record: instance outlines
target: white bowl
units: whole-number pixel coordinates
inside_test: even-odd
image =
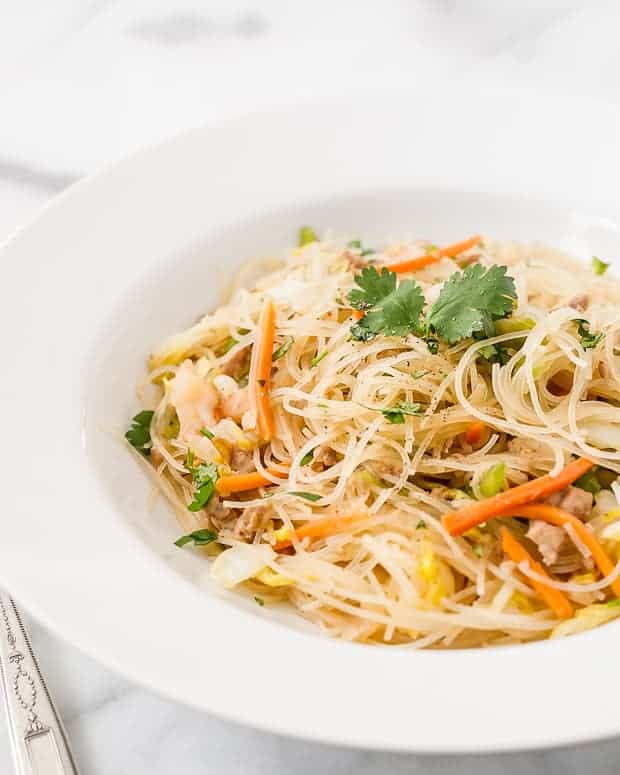
[[[137,407],[133,390],[151,346],[216,304],[219,291],[241,260],[276,252],[290,244],[301,222],[370,241],[390,235],[418,235],[446,243],[478,231],[502,238],[541,239],[581,254],[619,255],[617,185],[620,162],[620,116],[615,109],[598,104],[511,94],[381,94],[288,108],[240,118],[221,126],[193,131],[135,155],[69,189],[3,247],[0,321],[4,515],[0,544],[0,579],[35,616],[72,643],[134,680],[178,700],[237,721],[288,734],[361,747],[435,752],[499,750],[562,744],[620,733],[618,654],[620,650],[620,625],[613,624],[566,640],[476,651],[430,652],[356,645],[326,639],[290,613],[259,607],[248,597],[218,592],[210,585],[204,559],[171,545],[180,530],[163,502],[149,514],[147,477],[118,440]]]

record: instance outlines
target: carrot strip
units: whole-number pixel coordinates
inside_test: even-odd
[[[567,597],[559,590],[546,585],[540,581],[524,576],[525,580],[554,612],[558,618],[570,618],[573,614],[573,607]],[[515,563],[527,562],[530,570],[547,579],[551,579],[542,566],[534,560],[524,547],[515,539],[508,529],[502,527],[501,534],[502,547],[505,554]]]
[[[412,272],[425,267],[438,261],[443,257],[454,257],[478,244],[481,239],[480,235],[475,235],[463,241],[441,248],[423,256],[406,260],[401,262],[397,262],[387,265],[387,270],[398,273]]]
[[[469,425],[464,434],[465,440],[471,445],[479,444],[482,439],[483,433],[486,427],[482,421],[475,421]]]
[[[264,441],[268,441],[272,438],[274,431],[274,421],[270,403],[270,379],[272,364],[272,358],[275,336],[275,308],[272,299],[266,298],[262,309],[257,328],[257,337],[252,352],[250,371],[252,376],[250,388],[253,395],[257,415],[256,419],[258,433]]]
[[[357,310],[355,308],[352,312],[353,317],[357,320],[361,320],[365,315],[365,312],[361,310]]]
[[[519,506],[507,512],[503,512],[501,516],[506,517],[516,516],[540,520],[559,526],[570,524],[579,538],[591,553],[593,559],[603,576],[609,575],[614,569],[615,565],[596,538],[587,528],[582,521],[570,513],[549,504],[535,503],[535,504]],[[620,596],[620,577],[612,581],[611,587],[616,596]]]
[[[216,483],[216,488],[217,492],[226,494],[245,491],[255,489],[259,487],[273,485],[274,483],[265,477],[259,472],[255,471],[250,473],[242,474],[235,474],[220,476]],[[287,474],[275,468],[268,467],[266,470],[271,475],[285,479]]]
[[[500,493],[492,497],[468,505],[463,508],[445,515],[442,519],[442,523],[452,536],[457,536],[493,517],[503,516],[515,508],[528,503],[542,500],[550,495],[567,487],[592,467],[593,463],[585,458],[580,458],[571,462],[555,477],[546,475]]]
[[[295,530],[294,533],[298,540],[308,537],[313,538],[323,538],[347,530],[358,522],[368,518],[368,514],[365,511],[347,516],[328,517],[324,519],[308,522]],[[278,551],[292,545],[292,539],[284,539],[276,544],[274,548]]]

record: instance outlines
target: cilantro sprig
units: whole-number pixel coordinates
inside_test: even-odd
[[[218,478],[218,470],[216,465],[211,463],[194,466],[194,456],[193,451],[189,450],[185,464],[185,468],[191,475],[196,488],[193,494],[193,500],[188,506],[188,510],[195,512],[204,508],[210,500],[215,490],[215,486]]]
[[[351,329],[352,338],[362,341],[368,341],[378,334],[404,337],[414,332],[426,340],[432,353],[437,351],[439,338],[450,345],[476,335],[490,337],[496,332],[494,322],[509,315],[516,299],[516,290],[513,278],[506,274],[507,267],[496,265],[486,268],[479,264],[472,264],[460,272],[455,272],[443,286],[437,299],[423,316],[425,299],[419,284],[412,277],[397,285],[397,274],[384,267],[379,271],[373,266],[368,267],[355,277],[356,288],[348,293],[348,302],[356,309],[367,313]]]

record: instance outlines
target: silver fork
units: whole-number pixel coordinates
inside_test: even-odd
[[[69,747],[65,731],[54,706],[39,668],[17,606],[11,598],[0,591],[0,670],[15,766],[17,775],[79,775]]]

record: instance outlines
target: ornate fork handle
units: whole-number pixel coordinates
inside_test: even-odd
[[[12,599],[0,592],[0,669],[16,771],[20,775],[79,775],[73,759],[61,721],[55,709],[40,671],[17,607]]]

